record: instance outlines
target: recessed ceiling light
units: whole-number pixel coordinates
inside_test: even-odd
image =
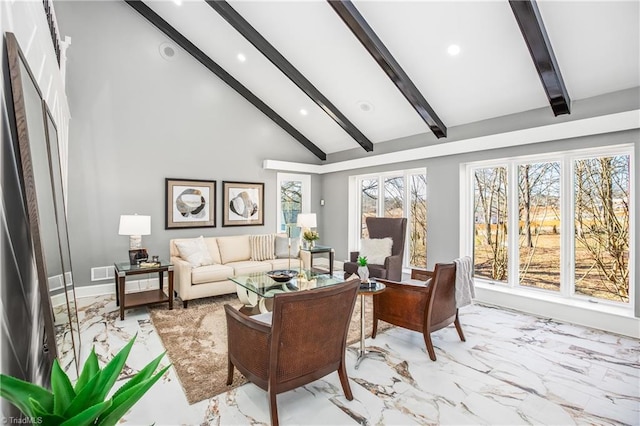
[[[179,6],[182,5],[182,0],[173,0],[174,3]]]
[[[459,54],[461,50],[459,45],[455,44],[451,44],[448,48],[447,51],[451,56],[455,56]]]
[[[308,111],[305,109],[300,109],[300,114],[304,116],[307,116],[308,115]]]
[[[374,107],[370,102],[366,101],[360,101],[359,103],[358,101],[358,106],[361,110],[365,112],[369,112],[374,110]]]
[[[245,62],[247,58],[246,57],[243,53],[238,53],[237,57],[238,61],[243,62]]]
[[[172,61],[176,59],[176,51],[175,47],[171,44],[166,42],[160,44],[159,48],[159,52],[160,54],[165,60]]]

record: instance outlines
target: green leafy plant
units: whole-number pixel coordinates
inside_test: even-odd
[[[357,262],[359,266],[367,266],[367,257],[365,256],[360,256],[357,258]]]
[[[126,413],[151,387],[168,369],[170,365],[153,374],[165,353],[154,359],[118,389],[109,399],[105,398],[117,380],[125,364],[136,337],[135,335],[125,347],[118,352],[115,356],[103,369],[99,368],[95,347],[90,353],[74,386],[59,364],[57,358],[54,362],[51,373],[51,391],[39,386],[4,374],[0,374],[0,397],[5,398],[19,409],[34,423],[49,425],[79,426],[84,425],[115,425]]]
[[[303,233],[303,239],[305,239],[307,241],[314,241],[319,239],[320,238],[318,233],[315,231],[308,230]]]

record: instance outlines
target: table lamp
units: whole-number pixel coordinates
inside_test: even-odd
[[[141,239],[142,241],[142,235],[150,235],[150,216],[140,215],[120,215],[119,231],[119,235],[128,235],[130,238],[130,247],[129,254],[130,264],[135,264],[142,260],[146,260],[148,256],[147,257],[146,249],[142,248]]]
[[[297,226],[302,228],[302,233],[313,228],[317,227],[317,223],[316,214],[312,213],[304,214],[301,213],[297,215]]]

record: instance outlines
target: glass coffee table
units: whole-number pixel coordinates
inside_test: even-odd
[[[327,274],[323,274],[304,269],[296,269],[297,275],[285,282],[278,282],[268,276],[266,272],[250,273],[252,274],[229,277],[230,280],[236,283],[236,288],[239,299],[245,306],[244,311],[250,311],[256,308],[262,313],[269,312],[268,300],[273,298],[276,294],[288,292],[293,292],[310,290],[340,284],[346,282],[343,278],[331,276]]]

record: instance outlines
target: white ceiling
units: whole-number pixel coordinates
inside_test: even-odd
[[[546,107],[552,111],[508,1],[354,1],[355,5],[447,127],[451,127],[519,112]],[[373,144],[397,138],[430,132],[428,127],[326,1],[233,1],[228,2],[352,122]],[[573,101],[629,88],[640,86],[640,1],[563,1],[539,0],[538,5],[570,97]],[[267,59],[202,0],[192,0],[179,5],[172,1],[149,1],[145,3],[327,154],[359,147],[352,138]],[[461,47],[460,55],[450,56],[446,50],[453,42]],[[178,60],[191,60],[186,52],[180,52]],[[236,58],[240,52],[247,57],[244,63]],[[363,112],[363,101],[374,108]]]

